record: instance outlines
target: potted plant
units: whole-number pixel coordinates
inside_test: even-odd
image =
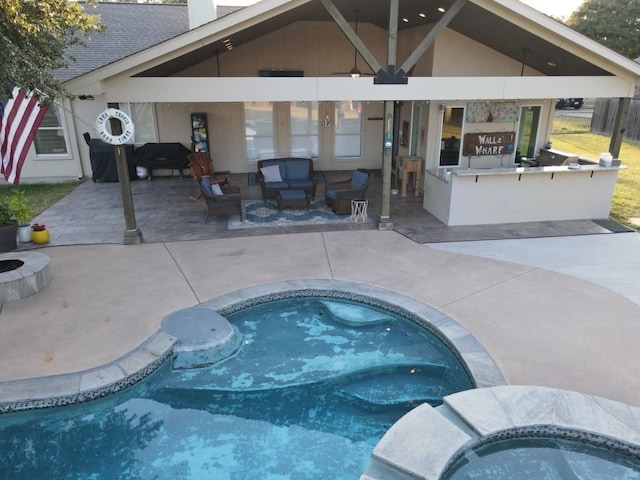
[[[18,224],[10,209],[8,200],[2,200],[0,203],[0,252],[7,252],[15,250],[17,247],[17,234]]]
[[[46,225],[36,223],[31,226],[32,232],[32,239],[34,243],[39,244],[47,244],[50,240],[50,231],[46,227]]]
[[[31,229],[30,223],[34,217],[34,213],[29,200],[21,189],[14,189],[12,192],[8,202],[10,213],[18,224],[17,239],[18,242],[26,243],[31,241]]]

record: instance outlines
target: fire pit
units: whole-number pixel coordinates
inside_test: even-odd
[[[52,279],[51,273],[49,267],[49,257],[39,253],[29,253],[11,252],[9,253],[0,254],[0,302],[1,304],[26,298],[42,290],[50,284]]]

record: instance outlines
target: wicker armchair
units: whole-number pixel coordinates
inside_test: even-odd
[[[216,195],[210,192],[202,182],[208,182],[207,178],[203,177],[200,182],[196,181],[201,196],[205,201],[207,207],[205,223],[208,222],[210,215],[229,215],[238,214],[244,222],[244,214],[239,187],[235,186],[225,185],[222,189],[223,195]]]
[[[358,199],[365,199],[367,190],[369,185],[369,174],[363,171],[358,170],[353,172],[351,178],[336,182],[327,183],[325,187],[325,203],[337,214],[351,214],[351,200]]]

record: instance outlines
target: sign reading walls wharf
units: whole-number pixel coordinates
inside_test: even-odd
[[[488,132],[484,133],[468,133],[464,135],[463,151],[463,155],[472,157],[479,156],[492,156],[511,155],[514,151],[514,146],[515,132]]]

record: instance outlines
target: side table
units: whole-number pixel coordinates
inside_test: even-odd
[[[355,223],[366,223],[368,219],[367,212],[368,200],[364,199],[352,199],[351,202],[351,220]]]

